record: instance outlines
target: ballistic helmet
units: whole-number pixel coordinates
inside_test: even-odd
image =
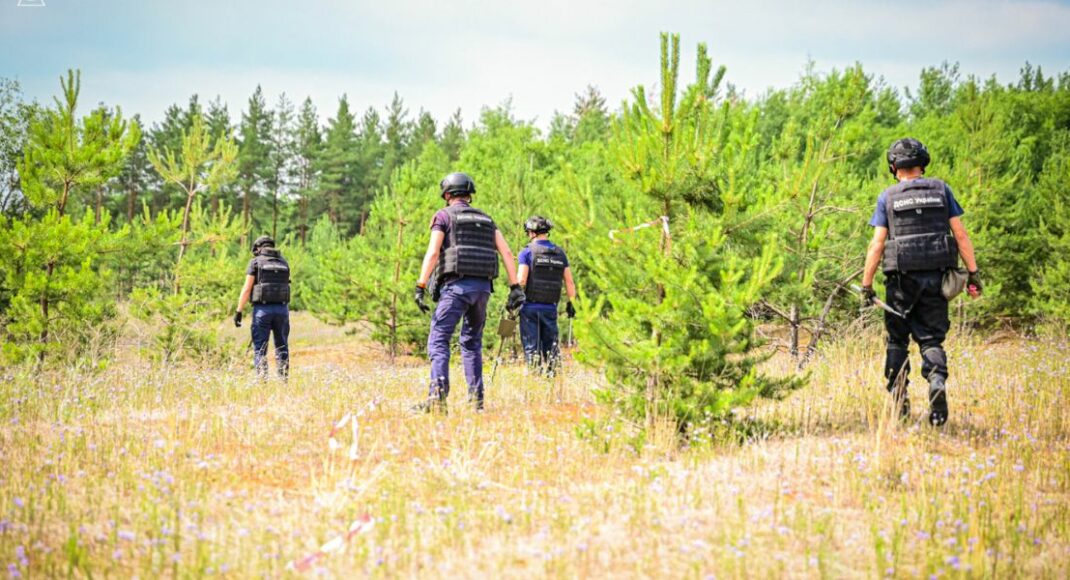
[[[552,221],[542,216],[536,215],[529,218],[524,225],[525,231],[532,232],[539,234],[547,234],[553,227]]]
[[[930,155],[926,147],[919,141],[913,138],[904,138],[896,141],[892,144],[887,153],[887,161],[890,167],[891,174],[895,175],[895,170],[912,167],[921,167],[923,170],[930,162]]]
[[[266,235],[262,235],[255,240],[252,244],[252,249],[253,253],[257,253],[262,247],[275,247],[275,241],[271,237]]]
[[[476,189],[474,181],[470,176],[465,173],[458,172],[449,174],[440,182],[440,195],[444,196],[446,193],[464,195],[470,195],[475,193]]]

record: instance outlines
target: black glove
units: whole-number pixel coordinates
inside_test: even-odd
[[[875,303],[876,294],[871,285],[869,286],[863,286],[861,294],[861,306],[865,308],[873,306]]]
[[[234,323],[236,327],[241,327],[242,319],[243,315],[242,311],[239,310],[235,312],[234,319]]]
[[[570,300],[566,305],[566,314],[569,319],[574,318],[576,314],[576,310],[572,302]]]
[[[520,309],[521,306],[525,303],[526,299],[523,288],[518,284],[514,284],[510,287],[510,291],[507,300],[506,306],[507,310],[514,312]]]
[[[982,294],[983,286],[980,275],[979,270],[977,270],[968,273],[967,287],[970,291],[971,296],[978,296]]]
[[[430,311],[430,307],[425,304],[425,299],[426,287],[423,285],[417,284],[415,288],[414,297],[416,304],[422,312],[426,314]]]

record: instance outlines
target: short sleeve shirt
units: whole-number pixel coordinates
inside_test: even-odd
[[[535,311],[556,312],[557,308],[557,304],[553,304],[526,302],[523,307],[524,310]],[[519,264],[531,268],[532,264],[532,253],[530,247],[526,246],[521,251],[518,257]],[[534,241],[541,246],[549,248],[553,248],[557,246],[548,240],[538,240]],[[566,254],[565,259],[565,268],[569,267],[569,263]]]
[[[874,213],[869,223],[870,226],[888,228],[889,224],[886,208],[886,192],[882,192],[878,198]],[[949,218],[958,217],[964,214],[964,210],[956,200],[950,187],[945,182],[945,194],[947,198],[949,211]]]
[[[441,247],[441,251],[446,250],[450,245],[449,230],[450,232],[450,218],[447,210],[444,208],[436,212],[430,224],[430,231],[441,231],[445,236]],[[471,278],[461,278],[447,282],[447,285],[454,285],[466,292],[491,292],[491,284],[490,280]],[[458,204],[466,207],[470,207],[469,203],[459,200]]]
[[[532,253],[529,247],[524,247],[521,251],[518,258],[519,264],[530,268],[532,264]],[[547,248],[554,248],[558,247],[549,240],[537,240],[535,243]],[[567,256],[565,258],[565,267],[569,267]]]
[[[261,256],[254,256],[254,258],[250,260],[246,270],[246,274],[252,276],[257,277],[258,273],[258,266]],[[282,260],[285,262],[285,259]]]

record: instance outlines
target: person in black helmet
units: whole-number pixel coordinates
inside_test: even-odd
[[[863,305],[871,305],[875,296],[872,284],[879,265],[886,275],[886,302],[906,318],[885,312],[885,324],[888,335],[885,368],[888,390],[898,397],[897,403],[901,417],[908,417],[910,410],[905,388],[897,391],[894,387],[901,378],[906,386],[909,373],[908,347],[911,336],[918,343],[922,358],[922,375],[929,381],[930,423],[935,426],[943,425],[948,419],[946,388],[948,369],[943,343],[950,326],[947,301],[941,291],[944,274],[948,269],[958,268],[960,256],[969,271],[967,284],[970,295],[975,298],[983,291],[972,243],[961,220],[964,211],[955,198],[949,186],[940,180],[923,176],[930,159],[929,151],[917,139],[905,138],[893,142],[887,154],[888,168],[898,182],[880,194],[870,224],[875,230],[868,249],[863,274]]]
[[[525,290],[526,300],[520,311],[520,336],[528,365],[548,374],[554,373],[559,354],[558,306],[563,288],[567,295],[566,314],[570,319],[576,315],[572,301],[577,294],[567,256],[563,250],[547,239],[553,225],[549,219],[536,215],[527,220],[524,227],[531,243],[519,253],[518,279]]]
[[[274,240],[267,235],[258,237],[252,244],[253,259],[248,264],[245,283],[241,291],[234,318],[235,326],[241,327],[242,311],[248,301],[253,303],[253,318],[251,329],[254,352],[254,366],[260,379],[266,379],[268,371],[266,355],[269,336],[274,335],[277,372],[282,379],[287,379],[289,368],[288,335],[290,330],[288,304],[290,297],[290,270],[287,262],[276,248]]]
[[[472,195],[476,190],[474,181],[465,173],[451,173],[440,182],[440,195],[448,205],[436,213],[431,223],[431,235],[415,290],[415,302],[424,313],[431,310],[426,303],[428,285],[434,273],[435,287],[432,298],[438,302],[432,317],[427,348],[431,363],[430,382],[427,400],[412,409],[419,412],[444,411],[450,388],[449,377],[450,341],[458,323],[463,321],[459,343],[470,400],[477,410],[483,410],[484,392],[482,369],[482,341],[487,305],[492,289],[492,282],[498,275],[499,254],[504,263],[510,287],[507,306],[510,311],[518,310],[524,301],[524,292],[518,283],[512,253],[502,234],[488,215],[470,205]]]

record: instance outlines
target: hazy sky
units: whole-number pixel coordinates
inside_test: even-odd
[[[681,32],[686,82],[692,77],[695,44],[706,41],[716,64],[728,66],[727,80],[752,95],[794,83],[809,58],[823,71],[859,62],[894,86],[915,85],[921,68],[957,60],[963,72],[1012,82],[1027,59],[1050,74],[1070,70],[1070,3],[1063,1],[929,0],[734,1],[648,0],[425,1],[421,0],[350,1],[46,0],[43,8],[18,7],[20,0],[0,0],[0,76],[19,79],[28,97],[46,100],[58,91],[58,76],[70,66],[83,70],[83,102],[116,104],[153,122],[168,105],[198,92],[204,103],[219,94],[236,117],[257,84],[261,84],[271,104],[284,91],[296,102],[311,96],[323,118],[334,114],[338,96],[346,92],[354,109],[386,105],[396,89],[413,113],[423,107],[442,119],[460,106],[467,124],[475,119],[481,106],[498,104],[511,96],[515,114],[545,126],[554,110],[570,110],[575,94],[591,83],[599,88],[615,109],[633,85],[658,81],[658,31]]]

